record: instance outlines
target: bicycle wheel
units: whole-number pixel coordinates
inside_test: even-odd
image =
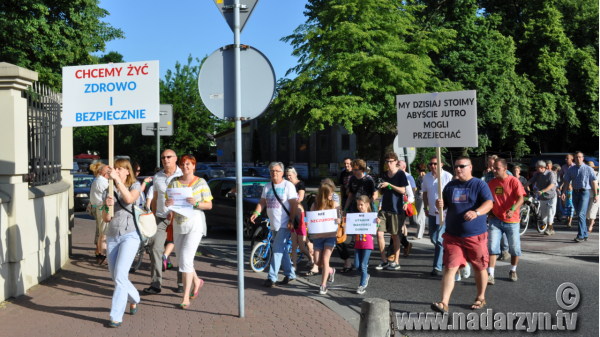
[[[254,247],[251,252],[250,259],[250,265],[253,271],[260,272],[264,270],[269,263],[271,258],[271,250],[269,245],[268,247],[266,242],[258,242]]]
[[[538,232],[542,234],[547,230],[548,226],[542,220],[538,218],[537,214],[534,211],[532,214],[533,220],[534,220],[536,224],[536,228]]]
[[[520,235],[523,235],[526,231],[528,227],[529,219],[529,208],[527,207],[523,207],[520,211]]]
[[[262,226],[257,227],[251,237],[251,243],[250,247],[254,247],[255,243],[257,243],[265,240],[268,236],[268,230],[266,226],[260,225]]]
[[[144,242],[141,242],[138,250],[135,257],[129,272],[133,273],[139,269],[142,263],[143,259],[144,252],[146,251],[146,246]]]

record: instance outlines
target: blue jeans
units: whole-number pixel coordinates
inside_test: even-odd
[[[368,269],[367,271],[370,256],[372,251],[371,249],[355,249],[355,268],[361,272],[361,276],[360,285],[364,287],[366,284],[368,273]]]
[[[588,238],[586,213],[588,208],[589,200],[590,190],[585,190],[582,192],[577,192],[573,191],[573,203],[575,211],[579,218],[579,229],[577,237],[582,238]]]
[[[509,249],[509,245],[506,233],[503,233],[500,245],[501,251],[508,251]]]
[[[296,277],[295,273],[292,267],[291,259],[289,257],[289,253],[286,251],[287,241],[290,237],[290,231],[283,224],[278,231],[272,231],[272,235],[274,239],[272,246],[272,252],[273,252],[269,270],[268,278],[274,282],[277,282],[279,269],[283,260],[283,271],[285,276],[288,276],[289,279],[295,279]]]
[[[566,213],[564,208],[562,204],[562,200],[561,197],[562,193],[558,191],[557,192],[557,199],[556,197],[557,203],[557,213],[559,213],[562,215],[560,216],[565,216]]]
[[[115,289],[113,295],[110,316],[110,320],[121,323],[127,302],[135,304],[140,302],[139,292],[128,279],[129,271],[138,250],[140,243],[140,237],[136,231],[119,236],[106,236],[108,265],[111,277],[115,283]]]
[[[434,253],[433,268],[440,271],[442,270],[443,258],[443,240],[442,236],[445,232],[445,223],[443,226],[439,226],[436,222],[436,216],[429,215],[429,234],[431,242],[434,244],[435,251]]]
[[[500,245],[503,237],[508,239],[508,250],[511,256],[521,256],[520,229],[520,223],[509,223],[503,222],[497,218],[495,217],[489,219],[488,237],[489,247],[489,255],[497,255],[501,253]]]

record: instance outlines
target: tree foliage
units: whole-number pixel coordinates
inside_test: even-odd
[[[108,11],[99,7],[99,0],[79,0],[65,1],[43,0],[22,0],[20,1],[4,1],[0,3],[0,60],[20,66],[38,72],[40,81],[59,91],[61,87],[62,67],[66,66],[88,64],[93,63],[91,53],[104,50],[106,42],[125,37],[122,31],[101,20],[109,15]]]

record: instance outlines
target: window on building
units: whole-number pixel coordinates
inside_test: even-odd
[[[350,135],[348,134],[342,134],[341,137],[341,150],[350,150]]]

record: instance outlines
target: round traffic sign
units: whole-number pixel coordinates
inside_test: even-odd
[[[416,157],[416,148],[414,147],[400,147],[398,143],[398,136],[396,136],[394,140],[393,145],[394,152],[398,155],[399,159],[404,160],[410,165],[415,159]],[[406,154],[405,152],[406,149]]]
[[[205,61],[199,73],[198,83],[201,99],[210,112],[217,117],[223,119],[235,117],[235,90],[234,49],[227,46],[219,49],[212,53]],[[241,74],[241,100],[242,112],[241,117],[250,118],[255,118],[261,115],[269,106],[274,96],[276,83],[275,73],[271,64],[265,55],[253,47],[244,45],[240,52]]]

